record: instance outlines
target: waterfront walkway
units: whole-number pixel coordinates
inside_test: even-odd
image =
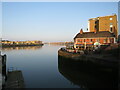
[[[15,70],[17,71],[12,71],[8,72],[7,80],[6,83],[5,88],[24,88],[25,87],[24,83],[24,79],[21,71],[19,70]]]

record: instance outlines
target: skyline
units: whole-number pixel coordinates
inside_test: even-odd
[[[84,31],[88,31],[87,30],[88,19],[97,17],[102,16],[112,15],[114,13],[118,15],[118,2],[73,2],[75,3],[67,2],[62,3],[62,2],[57,3],[53,2],[21,2],[17,3],[11,2],[3,2],[2,6],[3,24],[2,38],[4,39],[13,40],[40,40],[46,42],[54,42],[59,41],[57,42],[68,41],[73,41],[74,36],[78,33],[81,28],[83,28]],[[91,11],[92,13],[88,12]]]

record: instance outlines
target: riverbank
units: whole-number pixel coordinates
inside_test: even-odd
[[[19,44],[21,45],[17,44],[19,45],[15,44],[9,45],[4,45],[3,43],[2,47],[20,47],[33,46],[43,46],[45,44]]]
[[[118,87],[120,87],[119,76],[119,63],[120,54],[119,56],[120,46],[116,47],[110,47],[112,46],[103,49],[100,49],[96,51],[86,51],[88,52],[83,54],[79,53],[69,52],[64,49],[60,49],[58,52],[59,63],[61,63],[61,66],[58,67],[61,67],[60,72],[71,81],[72,81],[77,84],[81,86],[82,85],[84,86],[82,87],[94,88],[92,87],[99,88],[97,87],[106,88],[113,88],[114,90],[118,90]],[[82,80],[87,82],[87,84],[83,82],[79,82],[82,81]],[[86,71],[88,76],[83,75],[86,73]],[[91,76],[92,76],[89,80],[87,78]],[[101,83],[100,85],[100,81],[102,81]],[[93,78],[98,77],[95,79]],[[77,75],[75,74],[78,73]],[[96,80],[99,79],[98,81]],[[104,84],[105,83],[107,84]]]
[[[58,55],[62,57],[71,59],[75,61],[82,61],[96,63],[94,64],[105,66],[107,67],[118,68],[119,60],[119,56],[120,46],[119,46],[115,48],[114,48],[110,46],[108,47],[107,47],[104,49],[100,49],[96,51],[87,51],[87,54],[85,50],[84,53],[79,53],[69,52],[63,49],[58,50]]]

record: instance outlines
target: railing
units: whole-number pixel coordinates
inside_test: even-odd
[[[17,71],[18,69],[19,68],[9,67],[8,70],[8,72]]]

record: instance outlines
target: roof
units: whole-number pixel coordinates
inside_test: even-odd
[[[91,18],[88,20],[98,19],[96,18],[103,17],[107,17],[112,16],[116,16],[116,14],[113,14],[113,15],[101,16],[95,18]]]
[[[83,34],[78,33],[74,38],[74,39],[77,38],[90,38],[103,37],[115,37],[115,35],[114,34],[107,31],[102,31],[98,32],[94,33],[96,32],[83,32]]]

